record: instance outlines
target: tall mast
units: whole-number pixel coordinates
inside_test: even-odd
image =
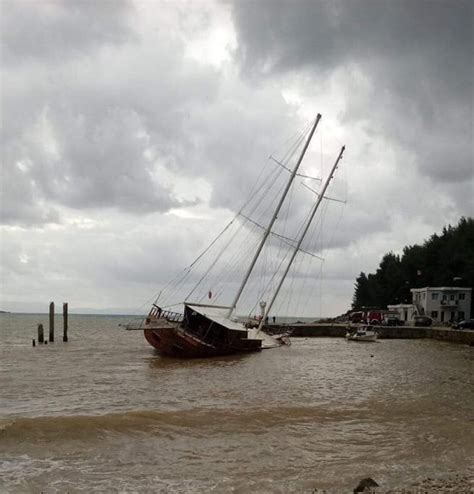
[[[230,307],[228,317],[230,318],[237,304],[259,256],[268,237],[285,199],[302,161],[319,122],[321,118],[321,114],[318,113],[314,124],[304,146],[296,165],[284,190],[277,207],[270,222],[265,231],[260,244],[255,254],[236,295]]]
[[[314,217],[323,199],[330,182],[332,179],[339,163],[342,158],[345,148],[343,145],[335,162],[319,196],[313,208],[303,231],[294,250],[291,258],[275,292],[269,304],[267,304],[265,312],[258,326],[258,330],[261,330],[265,320],[269,313],[276,299],[285,279],[294,260],[308,231]]]

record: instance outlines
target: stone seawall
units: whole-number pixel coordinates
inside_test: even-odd
[[[474,347],[474,330],[459,330],[447,328],[433,328],[429,330],[431,338],[439,340],[444,340],[446,341],[467,344]]]
[[[474,345],[474,331],[470,330],[459,330],[447,328],[416,327],[412,326],[377,326],[380,339],[416,339],[429,338],[465,344]],[[294,324],[292,325],[270,325],[265,328],[272,333],[278,333],[287,330],[292,330],[292,336],[297,337],[344,337],[348,326],[344,324]]]

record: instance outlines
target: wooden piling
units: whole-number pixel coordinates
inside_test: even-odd
[[[49,340],[50,342],[54,342],[54,302],[51,302],[49,308]]]
[[[42,324],[38,324],[38,343],[44,343],[44,331],[43,326]]]
[[[68,334],[67,336],[68,328],[68,303],[63,303],[63,342],[67,342],[68,340]]]

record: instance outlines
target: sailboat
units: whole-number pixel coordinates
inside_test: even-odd
[[[146,317],[142,328],[147,342],[161,354],[168,356],[182,358],[201,358],[260,351],[266,349],[275,348],[288,343],[288,339],[284,336],[269,335],[263,330],[263,326],[293,263],[319,206],[332,179],[346,147],[343,146],[325,182],[298,238],[292,246],[293,251],[269,303],[263,305],[263,312],[256,327],[252,327],[234,316],[234,311],[265,244],[296,176],[321,117],[319,113],[307,137],[294,169],[289,171],[290,177],[262,237],[231,304],[221,305],[199,303],[186,300],[182,312],[169,311],[155,301]]]

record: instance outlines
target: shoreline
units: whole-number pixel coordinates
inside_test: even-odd
[[[347,493],[353,493],[357,492],[369,494],[429,494],[433,493],[438,494],[474,494],[474,472],[467,471],[467,473],[446,475],[438,477],[426,477],[418,481],[412,481],[403,486],[388,487],[384,486],[382,482],[378,482],[377,479],[366,478],[361,480],[357,485],[347,491]],[[330,494],[333,492],[331,488],[326,489],[316,488],[311,491],[311,494]],[[373,485],[371,481],[378,483],[378,487],[363,487],[368,479],[368,485]]]
[[[443,327],[426,327],[404,326],[374,326],[379,334],[379,339],[433,339],[474,346],[474,330],[467,330],[454,329]],[[292,331],[291,336],[296,337],[344,337],[347,330],[347,324],[337,323],[298,323],[296,324],[271,324],[263,327],[270,333],[280,333],[284,331]]]

